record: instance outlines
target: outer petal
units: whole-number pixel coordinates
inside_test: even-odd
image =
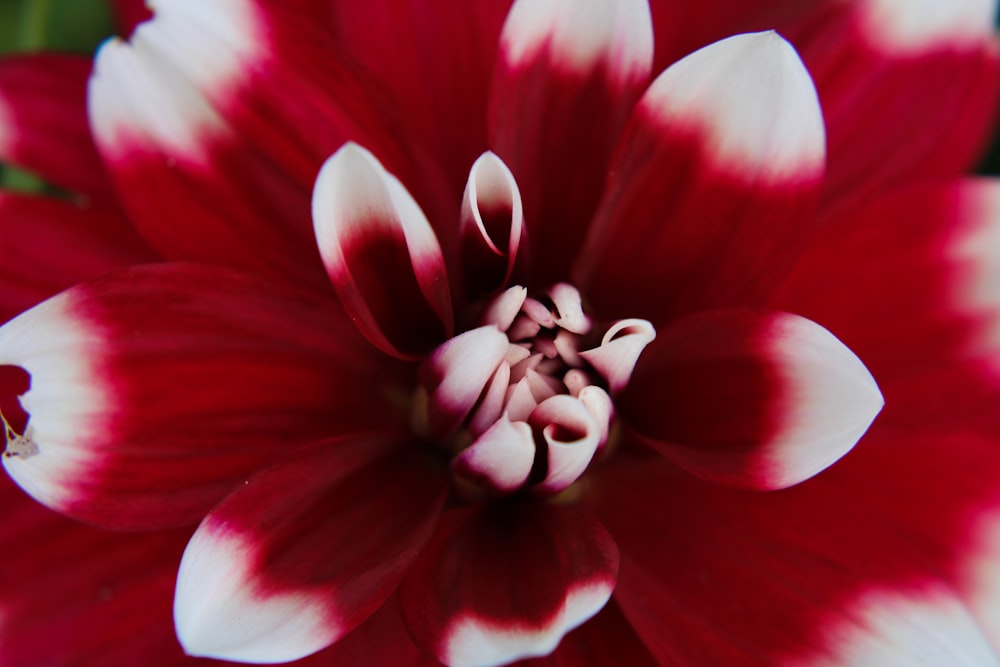
[[[543,287],[567,276],[569,266],[600,197],[611,151],[631,108],[648,80],[652,62],[652,28],[648,4],[642,0],[622,0],[612,3],[595,0],[521,0],[514,3],[501,34],[497,68],[493,76],[489,113],[490,145],[511,168],[522,190],[536,282]]]
[[[112,173],[128,212],[141,232],[167,257],[224,263],[274,275],[291,276],[322,286],[324,281],[309,222],[309,191],[322,161],[348,139],[362,140],[392,166],[399,142],[389,140],[385,129],[392,126],[371,100],[372,86],[346,65],[317,22],[286,3],[240,0],[206,3],[195,0],[159,0],[154,3],[156,18],[138,27],[129,44],[112,39],[98,52],[88,100],[91,122],[99,148]]]
[[[829,332],[807,319],[779,312],[715,311],[684,318],[662,331],[645,354],[618,406],[630,427],[655,441],[654,446],[681,466],[706,479],[747,488],[772,489],[793,485],[823,470],[850,450],[869,426],[884,404],[877,385],[861,361]]]
[[[91,61],[84,57],[50,54],[8,56],[0,61],[0,161],[19,166],[36,174],[49,183],[80,194],[84,204],[110,204],[113,198],[111,183],[96,151],[87,124],[85,101],[86,84],[91,68]]]
[[[0,567],[0,663],[11,665],[44,665],[54,667],[72,667],[83,663],[118,666],[156,663],[163,666],[187,665],[195,662],[184,656],[170,625],[170,603],[177,565],[188,531],[118,535],[83,526],[51,512],[31,500],[5,478],[0,479],[0,500],[4,509],[4,520],[0,526],[0,541],[6,548]]]
[[[332,644],[373,613],[393,592],[422,545],[430,537],[447,489],[446,476],[428,465],[413,442],[370,436],[320,442],[295,454],[293,458],[250,479],[206,517],[192,539],[181,562],[175,601],[175,617],[179,638],[189,654],[256,663],[270,663],[297,659]]]
[[[713,487],[670,471],[667,463],[639,460],[608,469],[589,497],[622,549],[622,570],[615,597],[629,621],[661,664],[698,664],[810,666],[853,665],[997,665],[998,660],[977,623],[946,578],[970,544],[964,527],[971,501],[996,483],[996,454],[984,459],[991,471],[969,474],[979,446],[929,439],[922,442],[880,440],[821,477],[782,493],[754,494]],[[954,451],[962,462],[935,460],[934,451]],[[649,515],[650,505],[663,509],[661,514]],[[914,462],[899,469],[901,459]]]
[[[404,617],[417,642],[450,667],[501,665],[523,657],[549,654],[567,632],[601,610],[613,590],[618,561],[617,549],[602,527],[587,513],[575,507],[532,503],[460,510],[445,514],[435,535],[412,568],[400,591]]]
[[[442,252],[433,231],[419,206],[396,178],[385,170],[373,155],[357,145],[348,143],[328,159],[319,173],[313,195],[313,219],[317,242],[328,274],[346,309],[366,337],[383,351],[404,358],[420,358],[452,333],[453,325],[449,287]]]
[[[33,197],[0,192],[0,268],[0,323],[59,291],[79,282],[127,265],[151,261],[156,258],[121,217],[105,210],[45,197]]]
[[[971,168],[984,149],[995,122],[1000,85],[1000,53],[994,35],[996,0],[926,0],[918,3],[895,0],[864,0],[856,2],[828,2],[799,22],[788,25],[789,37],[798,48],[817,85],[829,136],[829,160],[825,194],[830,206],[872,194],[890,185],[921,178],[953,175]]]
[[[791,46],[773,32],[731,37],[692,54],[662,73],[640,100],[612,166],[612,177],[576,267],[577,282],[606,318],[642,316],[657,325],[674,316],[710,306],[758,304],[791,265],[811,228],[811,216],[823,171],[824,133],[817,97],[808,74]]]
[[[922,432],[959,425],[995,431],[1000,422],[993,414],[1000,386],[1000,298],[997,287],[1000,264],[996,250],[1000,237],[1000,181],[986,179],[905,188],[886,195],[868,207],[833,221],[804,255],[775,299],[775,306],[796,311],[826,325],[863,358],[879,381],[890,406],[903,400],[913,404],[911,412],[886,415],[896,427]]]
[[[19,458],[9,452],[3,464],[23,488],[48,506],[95,523],[124,527],[164,526],[196,520],[249,471],[305,442],[364,424],[384,423],[391,415],[377,399],[388,381],[332,302],[289,291],[224,269],[172,264],[122,271],[67,291],[0,327],[0,364],[20,365],[31,374],[31,389],[21,398],[38,454]]]

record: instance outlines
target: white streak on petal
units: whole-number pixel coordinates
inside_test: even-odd
[[[72,481],[81,480],[87,470],[98,469],[114,402],[113,391],[98,371],[106,352],[107,343],[96,325],[85,320],[74,312],[76,304],[71,294],[64,293],[37,306],[0,327],[0,365],[20,366],[31,375],[31,387],[19,400],[30,417],[28,425],[38,452],[29,457],[3,457],[4,467],[17,484],[42,504],[58,510],[73,503]]]
[[[551,288],[548,293],[556,308],[558,315],[555,321],[558,326],[573,333],[584,335],[589,332],[591,323],[589,318],[584,314],[581,296],[578,289],[567,283],[558,283]]]
[[[923,591],[868,591],[849,605],[850,615],[846,614],[836,621],[823,624],[828,628],[826,642],[832,657],[802,663],[804,667],[838,667],[847,665],[861,667],[997,667],[1000,662],[974,619],[954,595],[942,586],[927,585]]]
[[[490,428],[502,415],[506,395],[510,380],[510,367],[507,361],[503,361],[493,375],[480,403],[469,421],[468,428],[472,434],[478,436]]]
[[[599,451],[607,442],[611,421],[614,415],[613,403],[609,395],[602,389],[594,385],[588,385],[579,390],[577,397],[586,408],[600,429],[600,437],[597,447]]]
[[[586,469],[597,450],[601,435],[601,429],[581,400],[562,394],[546,399],[531,414],[529,422],[533,427],[540,430],[548,446],[548,467],[545,479],[534,488],[541,493],[556,493],[570,486]]]
[[[996,0],[865,0],[858,3],[861,17],[871,45],[877,49],[898,54],[916,53],[937,47],[978,45],[992,38],[997,10]]]
[[[807,479],[830,466],[850,450],[868,429],[884,404],[884,400],[873,377],[860,359],[831,333],[812,321],[799,317],[782,317],[774,320],[768,336],[768,345],[772,357],[781,361],[776,366],[787,388],[780,430],[768,444],[762,458],[771,462],[769,469],[770,488],[783,488]]]
[[[580,353],[607,382],[612,394],[619,392],[627,385],[639,357],[646,346],[654,340],[656,335],[653,327],[648,321],[635,318],[617,321],[605,334],[599,347]]]
[[[179,641],[189,655],[258,664],[284,662],[301,658],[325,647],[344,634],[329,615],[329,595],[297,592],[263,594],[254,587],[253,564],[257,556],[252,542],[206,522],[198,529],[186,548],[180,564],[174,602],[174,620]]]
[[[138,26],[129,43],[114,38],[105,43],[97,54],[88,97],[89,115],[94,134],[106,155],[123,156],[137,142],[152,144],[173,157],[203,162],[206,138],[226,133],[226,124],[207,96],[222,100],[234,92],[265,57],[268,46],[265,29],[253,3],[246,0],[158,0],[150,3],[156,14],[154,19]]]
[[[524,219],[520,192],[513,175],[500,158],[488,150],[478,158],[471,168],[462,203],[460,229],[463,235],[475,235],[484,246],[497,255],[507,257],[507,269],[501,285],[506,283],[513,270],[524,231]],[[482,211],[500,208],[510,210],[510,221],[507,238],[492,238],[483,220]]]
[[[731,37],[702,48],[670,66],[655,80],[639,103],[637,111],[659,121],[672,133],[688,127],[706,142],[706,151],[714,167],[737,177],[748,175],[781,181],[817,178],[825,169],[825,129],[815,86],[801,59],[790,44],[773,31]]]
[[[495,667],[517,661],[522,658],[546,655],[554,650],[564,635],[590,618],[604,607],[611,595],[615,583],[606,581],[596,581],[569,588],[561,608],[543,628],[524,627],[508,623],[495,623],[473,617],[460,617],[453,622],[447,633],[446,663],[451,667]]]
[[[535,446],[531,428],[524,422],[511,422],[505,414],[471,444],[452,460],[452,470],[460,475],[471,479],[474,483],[487,485],[491,490],[503,493],[513,492],[525,483],[531,471],[535,456]]]
[[[480,325],[486,325],[491,324],[497,326],[501,332],[507,332],[510,328],[518,314],[527,296],[527,289],[522,286],[512,286],[494,299],[485,310],[481,318]]]
[[[493,326],[486,326],[468,331],[448,340],[434,351],[425,363],[420,376],[430,375],[438,384],[424,387],[429,391],[428,401],[429,423],[432,437],[445,437],[451,434],[467,416],[486,388],[503,360],[509,344],[506,337]]]
[[[652,22],[648,2],[639,0],[516,0],[509,13],[501,37],[501,48],[511,66],[521,65],[537,57],[542,50],[547,50],[553,62],[558,66],[585,73],[602,66],[607,67],[617,80],[631,80],[645,75],[651,68],[653,49]]]

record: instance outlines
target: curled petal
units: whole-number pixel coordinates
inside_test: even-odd
[[[415,358],[427,352],[452,332],[452,318],[450,296],[442,252],[432,229],[418,205],[398,180],[386,171],[373,155],[356,144],[348,143],[328,159],[318,175],[313,196],[313,218],[318,245],[328,274],[344,305],[366,337],[386,353],[405,358]]]
[[[447,437],[455,431],[477,403],[503,360],[508,347],[508,339],[493,326],[483,326],[463,333],[451,339],[436,349],[420,368],[420,387],[428,393],[426,426],[429,436],[439,439]]]
[[[512,5],[501,34],[499,52],[491,86],[488,125],[491,145],[510,167],[521,187],[526,220],[532,227],[530,235],[533,274],[543,285],[564,279],[601,194],[608,160],[627,115],[648,79],[652,64],[653,38],[649,4],[644,0],[519,0]]]
[[[490,667],[508,664],[521,658],[548,654],[555,649],[563,635],[598,612],[610,597],[618,570],[618,553],[614,543],[603,527],[581,508],[544,503],[524,502],[504,506],[480,507],[445,513],[433,538],[421,554],[400,589],[401,610],[415,640],[439,660],[452,667]]]
[[[587,360],[607,382],[612,394],[618,393],[627,385],[641,353],[657,336],[650,322],[639,319],[628,319],[617,322],[605,333],[600,347],[579,353],[579,356]]]
[[[864,364],[829,332],[806,318],[780,312],[712,311],[679,320],[660,333],[617,405],[635,430],[652,439],[654,446],[686,470],[715,482],[754,489],[773,489],[791,486],[820,472],[848,452],[866,431],[883,405],[882,395]]]
[[[451,465],[453,471],[461,477],[470,480],[476,485],[497,493],[510,493],[522,486],[528,479],[535,457],[535,444],[530,426],[523,422],[512,422],[504,415],[468,447],[454,458]]]
[[[585,470],[596,452],[602,436],[602,429],[582,401],[570,396],[562,394],[541,401],[529,418],[530,425],[541,433],[547,446],[545,477],[534,489],[541,493],[556,493],[570,486]]]
[[[476,295],[490,292],[508,283],[513,272],[525,231],[521,199],[516,181],[507,166],[491,151],[480,156],[472,166],[463,198],[459,231],[461,265],[465,280],[464,284]]]
[[[487,306],[481,318],[480,325],[495,325],[501,332],[507,332],[514,322],[527,296],[528,290],[522,286],[512,286],[497,297]]]
[[[590,319],[584,314],[581,296],[577,288],[567,283],[558,283],[549,290],[549,295],[555,306],[558,316],[555,321],[558,326],[576,334],[587,334],[590,329]]]
[[[584,405],[599,428],[600,435],[597,447],[598,451],[606,445],[609,434],[610,425],[614,415],[614,406],[609,394],[596,385],[588,385],[579,390],[577,398]]]

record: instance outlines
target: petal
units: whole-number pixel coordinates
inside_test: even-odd
[[[990,473],[969,475],[973,451],[934,439],[872,443],[829,473],[783,493],[757,494],[718,487],[678,474],[669,463],[638,459],[605,468],[588,499],[612,532],[622,552],[622,567],[615,598],[629,622],[661,664],[779,665],[789,667],[847,665],[997,665],[982,632],[943,574],[951,572],[971,545],[966,532],[970,497],[995,495],[997,455],[989,456]],[[961,463],[945,462],[950,451],[961,454]],[[664,510],[651,516],[649,506]]]
[[[449,340],[435,350],[421,366],[419,380],[421,388],[427,392],[426,419],[420,419],[421,430],[437,441],[452,436],[479,401],[502,361],[508,347],[508,339],[493,326],[484,326],[463,333]]]
[[[676,315],[712,306],[758,304],[791,265],[811,228],[811,216],[823,172],[824,133],[818,100],[809,76],[791,45],[772,32],[731,37],[690,55],[661,74],[639,102],[613,164],[611,181],[576,267],[577,284],[608,318],[638,316],[658,325]]]
[[[392,104],[405,111],[406,140],[422,142],[430,152],[432,161],[442,163],[450,186],[445,204],[453,208],[458,205],[471,165],[487,146],[486,134],[487,94],[502,24],[511,0],[436,0],[432,9],[422,0],[373,0],[369,2],[350,2],[320,3],[331,15],[331,29],[338,44],[346,49],[351,59],[373,75],[373,79],[384,85]],[[437,217],[432,215],[431,220],[441,238],[452,232],[455,215]]]
[[[74,192],[85,198],[84,203],[111,205],[113,196],[111,183],[96,151],[87,123],[85,100],[86,83],[91,67],[90,59],[77,56],[50,54],[7,56],[0,62],[0,162],[17,165],[34,173],[47,182]]]
[[[117,527],[150,527],[176,525],[196,520],[248,472],[305,442],[365,425],[386,424],[394,415],[379,398],[393,381],[388,366],[381,366],[331,302],[224,269],[168,263],[118,272],[77,287],[47,301],[0,328],[0,363],[23,367],[31,376],[31,389],[21,397],[38,454],[29,457],[5,456],[4,467],[31,495],[48,506],[90,522]]]
[[[368,339],[385,352],[404,358],[418,358],[450,335],[453,327],[449,290],[442,253],[434,233],[419,207],[402,185],[366,150],[354,144],[347,144],[327,160],[317,178],[313,199],[313,218],[318,245],[328,274],[348,312]]]
[[[120,216],[100,207],[92,207],[48,197],[19,195],[0,191],[0,238],[5,240],[0,246],[0,323],[63,289],[120,267],[152,261],[155,256]]]
[[[627,385],[638,359],[645,347],[655,339],[655,331],[650,323],[644,320],[632,318],[614,323],[603,336],[600,346],[591,350],[580,352],[579,356],[586,360],[603,377],[612,393],[618,393]]]
[[[208,515],[192,538],[181,562],[175,599],[175,620],[180,640],[188,654],[257,663],[289,661],[311,654],[337,641],[375,611],[391,595],[424,542],[430,537],[447,488],[444,475],[428,466],[415,443],[372,436],[357,436],[345,439],[321,442],[248,480]]]
[[[654,667],[658,664],[638,637],[616,603],[612,599],[598,614],[581,626],[566,635],[559,647],[550,655],[517,663],[519,667],[605,667],[609,665],[626,665],[630,667]]]
[[[713,311],[685,318],[664,329],[647,353],[618,405],[630,426],[653,440],[656,448],[690,472],[715,482],[756,489],[783,488],[803,481],[831,465],[854,446],[883,406],[883,400],[873,378],[860,360],[827,330],[801,317],[781,312]]]
[[[518,0],[513,4],[500,37],[500,50],[491,88],[489,114],[490,144],[512,169],[521,187],[531,247],[533,278],[542,287],[564,278],[600,196],[611,151],[631,108],[648,80],[652,61],[652,28],[648,4],[641,0],[622,0],[611,4],[600,0]]]
[[[895,427],[923,431],[945,427],[974,427],[995,432],[999,422],[993,415],[1000,388],[1000,293],[997,289],[1000,261],[995,249],[1000,241],[1000,180],[980,179],[909,187],[889,192],[868,206],[832,220],[806,252],[774,300],[776,307],[793,310],[825,325],[863,358],[879,382],[889,406],[904,401],[914,409],[885,415]]]
[[[451,465],[453,472],[469,484],[493,494],[504,494],[514,492],[527,481],[535,460],[536,450],[531,428],[524,422],[512,422],[504,413],[468,447],[455,456]]]
[[[0,604],[0,662],[11,665],[45,665],[70,667],[83,661],[104,665],[154,664],[168,666],[191,665],[176,641],[170,621],[170,605],[177,564],[189,531],[117,534],[91,528],[69,520],[42,507],[20,492],[5,476],[0,476],[0,501],[4,509],[4,520],[0,526],[0,542],[7,547],[0,568],[0,586],[4,592]]]
[[[613,590],[618,561],[617,550],[605,531],[590,515],[576,507],[530,503],[488,508],[472,508],[445,513],[434,537],[419,557],[400,589],[403,616],[417,643],[450,667],[501,665],[520,658],[548,654],[565,634],[601,610]]]
[[[842,206],[892,185],[930,177],[951,176],[970,169],[982,153],[993,130],[1000,96],[1000,51],[994,38],[995,0],[971,0],[906,2],[898,0],[866,0],[852,3],[833,3],[789,25],[789,33],[816,82],[829,135],[829,158],[825,197],[830,206]]]
[[[460,258],[464,286],[473,298],[496,290],[509,283],[525,233],[521,198],[517,184],[506,165],[491,151],[480,156],[472,166],[463,199],[459,230]]]
[[[533,410],[528,420],[546,446],[544,476],[533,490],[543,494],[558,493],[573,484],[587,468],[596,451],[604,434],[601,426],[581,400],[561,393],[545,399]]]
[[[168,258],[221,263],[324,287],[325,282],[309,220],[309,193],[322,161],[348,139],[362,140],[385,160],[398,155],[400,142],[386,139],[393,124],[373,107],[371,87],[341,57],[316,22],[285,3],[267,3],[256,0],[225,0],[208,4],[194,0],[156,0],[154,19],[139,25],[128,44],[115,38],[105,43],[97,54],[88,100],[91,123],[99,149],[114,178],[120,196],[137,227]]]

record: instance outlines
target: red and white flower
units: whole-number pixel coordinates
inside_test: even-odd
[[[35,170],[64,194],[57,198],[0,196],[0,402],[8,437],[3,466],[24,492],[74,522],[31,503],[5,483],[0,656],[14,664],[188,664],[190,655],[253,663],[424,665],[789,664],[998,664],[999,658],[1000,431],[992,409],[1000,391],[1000,184],[958,176],[976,158],[996,109],[999,62],[990,0],[822,0],[713,6],[640,0],[439,1],[309,2],[155,0],[154,18],[101,48],[93,65],[53,55],[0,62],[0,159]]]

